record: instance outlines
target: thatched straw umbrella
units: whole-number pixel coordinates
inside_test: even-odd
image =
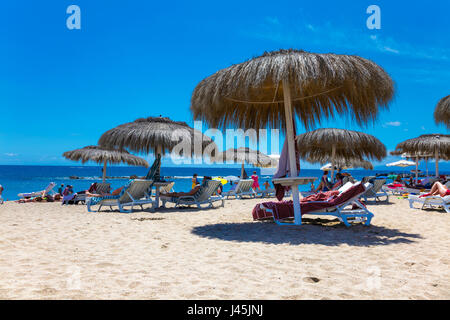
[[[178,121],[173,121],[168,118],[159,116],[161,117],[155,117],[141,118],[134,121],[120,125],[104,133],[99,140],[99,145],[109,147],[115,147],[121,149],[126,148],[131,151],[148,154],[153,151],[158,161],[166,152],[170,152],[176,148],[180,148],[180,155],[189,157],[193,155],[202,156],[204,150],[208,147],[214,150],[215,144],[210,137],[204,135],[199,131],[192,128],[184,122]]]
[[[333,181],[334,173],[334,168],[336,160],[347,161],[361,161],[365,158],[377,160],[382,160],[386,155],[386,148],[383,143],[374,136],[361,132],[342,129],[328,128],[322,128],[302,134],[296,137],[297,144],[299,151],[300,157],[310,162],[326,162],[331,161],[332,165],[331,172],[332,170],[331,178]]]
[[[422,154],[433,154],[436,162],[436,177],[440,176],[439,175],[439,159],[447,160],[450,159],[450,135],[442,134],[426,134],[413,139],[409,139],[397,145],[395,151],[397,153]]]
[[[436,123],[443,123],[448,127],[446,128],[450,129],[450,95],[448,95],[440,100],[438,103],[434,112],[434,118]]]
[[[334,170],[333,168],[343,169],[356,168],[362,168],[368,170],[373,170],[373,167],[374,168],[372,163],[366,160],[362,159],[349,159],[335,158],[334,164],[334,168],[332,163],[328,163],[320,169],[323,170]],[[313,163],[316,163],[316,161],[309,160],[306,161]],[[321,164],[326,163],[320,161]]]
[[[105,182],[106,178],[106,170],[107,164],[115,164],[126,163],[133,166],[139,166],[148,167],[149,165],[146,160],[131,154],[125,150],[111,149],[101,147],[97,146],[88,146],[83,148],[70,151],[63,153],[63,156],[67,159],[75,161],[81,161],[83,164],[89,161],[95,162],[99,164],[103,164],[103,177],[102,181]]]
[[[242,163],[241,172],[241,178],[244,178],[244,164],[247,163],[254,166],[267,168],[272,166],[273,159],[258,150],[253,150],[247,147],[241,147],[237,149],[233,148],[228,149],[224,152],[220,152],[215,158],[215,161],[221,163],[233,162],[236,163]]]
[[[317,54],[296,50],[282,50],[273,52],[266,52],[261,56],[219,71],[200,82],[194,90],[191,101],[191,110],[195,119],[203,119],[212,127],[226,128],[230,124],[246,129],[259,129],[269,126],[273,128],[282,128],[286,131],[291,177],[297,177],[297,169],[295,155],[295,119],[297,115],[306,129],[320,122],[322,118],[332,117],[336,114],[351,114],[358,124],[364,124],[377,118],[379,107],[387,107],[394,94],[393,82],[387,73],[373,62],[357,56],[329,54]],[[301,220],[298,185],[292,185],[295,217],[295,224],[301,224]]]
[[[400,156],[409,160],[411,159],[415,160],[416,167],[415,171],[415,175],[416,181],[417,183],[419,168],[418,170],[419,162],[419,161],[424,160],[425,160],[426,164],[426,174],[428,177],[428,159],[434,158],[434,154],[428,153],[429,154],[419,153],[408,153],[396,151],[395,150],[390,152],[390,154],[395,156]]]

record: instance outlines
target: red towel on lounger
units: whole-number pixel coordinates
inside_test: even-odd
[[[355,185],[346,191],[338,195],[337,196],[338,191],[331,191],[312,195],[302,199],[300,202],[301,210],[302,215],[311,212],[336,206],[344,203],[359,194],[362,194],[365,190],[364,186],[360,183]],[[273,210],[273,214],[277,220],[281,220],[294,217],[293,203],[291,199],[290,201],[272,202],[274,201],[261,203],[264,207]],[[272,213],[265,210],[260,207],[260,203],[254,207],[252,214],[254,220],[260,220],[270,218],[272,217]]]

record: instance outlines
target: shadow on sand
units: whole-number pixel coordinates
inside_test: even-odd
[[[364,226],[359,223],[347,228],[336,219],[332,220],[320,219],[305,219],[304,217],[302,226],[279,226],[272,222],[225,223],[208,225],[196,227],[192,229],[192,233],[201,237],[219,239],[226,241],[253,242],[258,242],[268,244],[289,244],[293,245],[306,244],[320,244],[330,246],[336,246],[342,244],[346,244],[352,246],[366,246],[385,245],[416,242],[414,240],[423,238],[418,234],[405,233],[395,229],[390,229],[379,226]]]

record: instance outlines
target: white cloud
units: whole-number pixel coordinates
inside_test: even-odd
[[[9,157],[15,157],[19,155],[15,153],[14,153],[5,153],[3,154]]]
[[[385,127],[397,127],[401,126],[401,122],[397,121],[393,121],[391,122],[387,122],[382,126]]]
[[[305,43],[312,45],[338,48],[346,50],[360,50],[375,51],[383,53],[420,59],[443,61],[450,61],[450,50],[446,47],[423,47],[403,41],[398,41],[391,37],[384,37],[380,35],[368,34],[367,31],[363,31],[356,29],[350,29],[340,26],[336,26],[328,22],[318,25],[314,25],[308,22],[301,24],[280,21],[277,17],[268,17],[259,25],[255,26],[255,30],[248,30],[245,35],[249,36],[281,43],[286,46],[298,47]]]

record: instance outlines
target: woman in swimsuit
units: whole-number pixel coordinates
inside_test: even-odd
[[[442,197],[447,196],[445,195],[450,195],[450,190],[446,186],[439,182],[435,182],[432,187],[429,193],[421,195],[420,197],[424,197],[431,196],[439,195]]]

